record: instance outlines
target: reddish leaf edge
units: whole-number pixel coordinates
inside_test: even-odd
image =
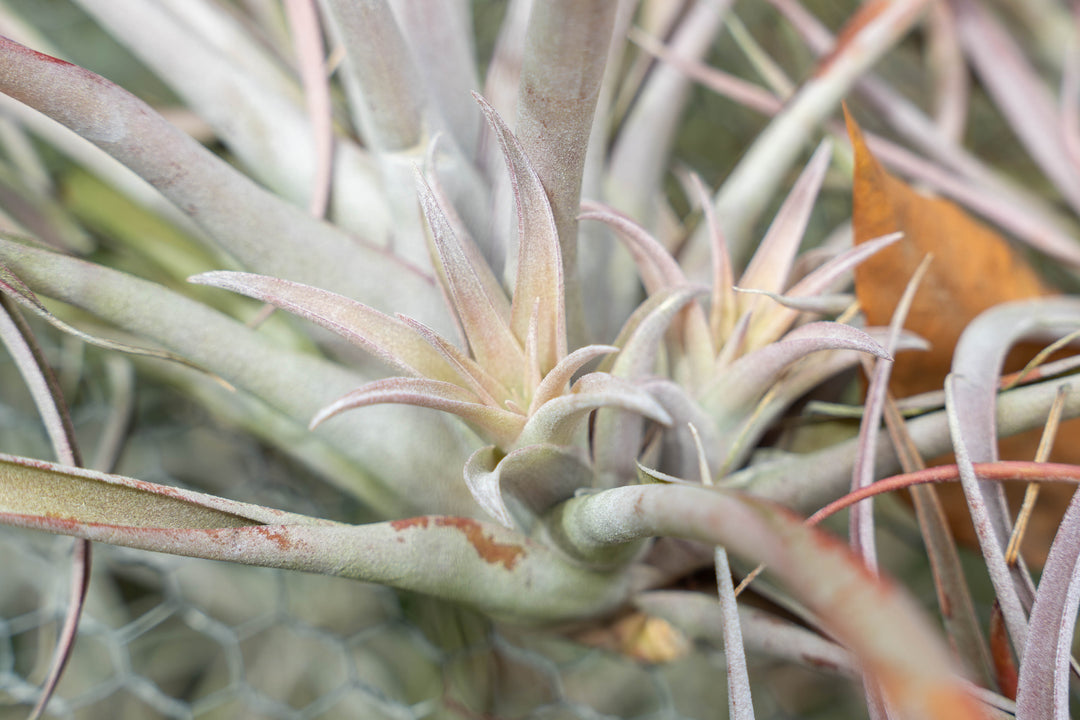
[[[868,498],[922,484],[953,482],[959,482],[959,467],[955,464],[934,467],[910,473],[905,473],[882,479],[864,488],[847,494],[823,507],[807,518],[806,523],[816,525],[832,515]],[[980,480],[1000,482],[1006,481],[1080,483],[1080,465],[1057,463],[1040,463],[1029,461],[998,461],[989,463],[973,463],[975,473]]]

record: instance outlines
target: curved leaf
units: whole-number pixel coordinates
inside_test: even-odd
[[[362,384],[367,379],[323,358],[285,349],[259,333],[215,310],[153,283],[71,257],[15,243],[0,237],[0,262],[8,266],[36,292],[79,307],[126,332],[148,338],[210,370],[303,427],[324,404]],[[365,472],[349,476],[367,478],[364,484],[347,483],[345,488],[388,517],[430,508],[422,494],[402,489],[421,483],[431,468],[463,464],[477,442],[470,432],[442,415],[417,413],[403,408],[384,407],[365,417],[343,418],[319,434]],[[443,506],[465,514],[475,507],[462,488],[460,493],[443,495]],[[289,433],[285,442],[303,444],[305,434]],[[398,478],[391,490],[381,479]],[[400,431],[407,423],[408,433]]]
[[[429,225],[455,311],[460,321],[473,356],[480,365],[510,390],[522,388],[525,363],[522,344],[506,323],[503,307],[506,298],[488,292],[498,284],[483,278],[491,272],[487,265],[475,264],[472,257],[461,246],[427,181],[417,171],[417,186],[421,204]]]
[[[770,312],[758,328],[756,337],[759,342],[770,342],[781,337],[801,312],[808,312],[840,314],[851,303],[846,296],[835,296],[820,295],[848,272],[878,252],[902,239],[902,233],[894,233],[859,243],[814,270],[790,287],[782,296],[765,293],[792,311],[787,313],[776,311]],[[815,303],[822,303],[827,300],[831,301],[829,305],[815,308]],[[742,292],[762,292],[751,288],[744,288]],[[836,304],[830,304],[834,297]]]
[[[610,552],[611,547],[644,537],[673,536],[726,547],[727,551],[764,564],[820,619],[826,630],[856,655],[862,668],[881,685],[897,717],[907,719],[974,720],[986,717],[953,671],[950,652],[919,606],[893,583],[876,576],[837,539],[805,524],[786,510],[765,501],[735,493],[681,485],[655,484],[620,488],[578,497],[563,504],[552,518],[553,535],[567,551],[585,559]]]
[[[590,345],[574,351],[560,361],[543,379],[535,389],[528,413],[531,416],[539,407],[563,393],[564,389],[570,382],[574,374],[590,361],[606,354],[615,353],[619,351],[618,347],[606,345]]]
[[[313,322],[358,345],[385,363],[405,373],[450,382],[461,380],[459,373],[421,336],[408,324],[341,295],[322,289],[282,279],[240,272],[212,271],[187,278],[192,283],[221,288],[263,301]]]
[[[625,602],[631,588],[626,574],[592,571],[566,561],[558,552],[499,526],[455,516],[423,516],[359,526],[346,525],[132,479],[0,454],[0,524],[36,529],[134,548],[244,564],[320,573],[388,585],[471,605],[498,618],[518,623],[559,622],[609,613]]]
[[[866,333],[850,326],[832,322],[817,322],[805,325],[787,334],[784,340],[771,344],[742,357],[719,375],[704,393],[701,400],[703,407],[713,412],[727,415],[744,411],[775,383],[780,373],[788,366],[811,353],[827,350],[855,350],[881,358],[892,357]]]
[[[804,235],[811,211],[814,207],[831,158],[831,142],[827,139],[821,142],[785,200],[738,282],[739,286],[779,293],[783,288]],[[757,302],[745,302],[744,307],[753,307]]]
[[[733,487],[744,488],[799,512],[810,513],[845,493],[849,486],[857,444],[854,439],[808,453],[783,454],[770,460],[762,461],[732,475],[727,480]],[[1004,436],[1042,427],[1061,385],[1070,383],[1072,379],[1058,379],[1003,392],[997,402],[999,433]],[[908,420],[906,426],[915,446],[924,456],[933,457],[943,455],[951,450],[947,418],[942,410]],[[898,472],[900,467],[893,448],[887,446],[878,448],[876,467],[879,475]],[[1080,417],[1080,393],[1070,393],[1066,396],[1064,417]]]
[[[415,405],[458,415],[502,448],[510,447],[522,431],[525,421],[523,415],[482,404],[472,392],[454,384],[422,378],[402,378],[398,377],[374,381],[351,392],[319,411],[311,421],[310,427],[314,428],[344,411],[383,403]]]
[[[145,348],[98,337],[84,332],[66,323],[51,313],[29,287],[4,264],[0,262],[0,293],[32,311],[36,315],[58,329],[91,345],[104,349],[135,355],[156,358],[175,362],[205,372],[200,366],[176,354],[158,349]]]
[[[591,373],[577,380],[571,394],[559,396],[542,405],[528,420],[517,442],[520,447],[540,443],[568,445],[573,441],[573,434],[587,414],[595,410],[603,408],[618,409],[668,425],[672,421],[665,410],[645,391],[628,381],[606,373]]]
[[[663,245],[643,228],[624,215],[596,203],[586,202],[582,206],[586,211],[579,216],[579,220],[598,220],[616,230],[635,261],[647,293],[651,295],[691,285],[682,269]],[[679,327],[690,362],[695,366],[696,374],[703,375],[716,353],[708,321],[702,308],[695,303],[682,315]],[[713,287],[714,294],[718,291]]]
[[[539,301],[538,338],[537,348],[541,373],[546,373],[565,357],[567,351],[564,266],[558,230],[547,193],[529,158],[506,124],[492,106],[479,94],[473,93],[499,143],[506,161],[517,211],[519,249],[511,315],[511,328],[519,341],[523,341],[527,334],[534,303]]]
[[[92,142],[142,176],[205,229],[224,249],[253,271],[315,285],[362,300],[375,307],[403,312],[444,330],[447,323],[429,279],[384,251],[365,244],[331,226],[308,217],[305,211],[269,193],[156,113],[150,106],[112,83],[84,69],[31,50],[0,37],[0,91],[62,123]],[[169,163],[160,162],[167,155]]]
[[[1029,632],[1020,667],[1017,701],[1017,717],[1021,720],[1042,718],[1064,720],[1069,717],[1069,682],[1072,642],[1080,597],[1080,495],[1074,494],[1051,549],[1041,577],[1031,612]]]
[[[580,450],[547,444],[533,444],[515,450],[503,456],[492,445],[479,450],[467,461],[464,472],[466,483],[480,506],[505,527],[530,532],[533,519],[559,502],[569,499],[578,489],[591,486],[592,473],[587,461]],[[514,507],[526,511],[531,517],[524,518],[511,512],[506,501],[509,497]]]
[[[702,290],[692,287],[684,287],[661,292],[651,296],[638,308],[624,326],[616,342],[622,345],[622,351],[613,359],[611,375],[627,379],[640,379],[653,373],[660,344],[668,327],[677,313]],[[593,437],[594,461],[597,474],[597,482],[600,487],[611,487],[631,481],[635,476],[636,451],[627,453],[628,448],[640,448],[643,429],[642,417],[638,414],[614,411],[599,413],[594,426]]]

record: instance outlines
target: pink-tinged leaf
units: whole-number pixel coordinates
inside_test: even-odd
[[[749,264],[737,283],[742,287],[778,292],[783,290],[792,266],[831,159],[831,142],[826,139],[821,142],[777,213]]]
[[[500,307],[506,302],[503,295],[491,296],[488,291],[494,286],[492,280],[482,278],[491,271],[485,264],[475,265],[460,244],[426,180],[417,172],[417,186],[422,208],[427,219],[456,313],[468,341],[472,354],[477,362],[509,390],[521,388],[525,363],[522,344],[507,325]]]
[[[34,292],[72,305],[135,336],[142,337],[177,352],[220,375],[246,393],[240,416],[247,415],[254,431],[275,442],[291,444],[321,406],[361,385],[367,378],[326,359],[308,353],[286,349],[272,339],[203,304],[151,282],[75,258],[11,242],[0,236],[0,262],[11,268]],[[318,433],[340,456],[340,462],[353,470],[326,474],[331,483],[343,479],[349,491],[387,518],[433,509],[433,498],[399,489],[423,481],[430,468],[464,463],[476,439],[460,423],[442,414],[416,412],[410,408],[383,407],[372,413],[343,418]],[[440,501],[452,502],[455,513],[466,513],[475,506],[462,488],[445,492]],[[377,478],[401,478],[393,491]],[[400,433],[401,423],[408,423],[409,434]],[[211,391],[221,406],[229,403]]]
[[[1000,372],[1008,350],[1014,342],[1027,335],[1040,332],[1058,337],[1080,325],[1080,298],[1054,297],[1035,300],[1004,303],[984,312],[968,325],[957,343],[952,362],[952,399],[950,423],[954,445],[963,445],[971,462],[992,462],[998,458],[996,408]],[[971,475],[963,485],[983,553],[987,558],[1009,630],[1016,647],[1023,647],[1022,632],[1024,618],[1002,593],[1030,601],[1034,585],[1022,562],[1012,566],[1005,566],[1002,550],[1011,534],[1011,516],[1001,486],[990,483],[977,483]],[[1012,592],[997,584],[1011,575]],[[981,526],[978,518],[984,518],[987,525]]]
[[[585,202],[582,207],[587,211],[578,216],[580,220],[595,220],[603,222],[618,232],[637,265],[647,292],[651,295],[662,291],[691,286],[690,282],[666,248],[642,227],[624,215],[597,203]],[[694,304],[683,313],[677,323],[687,355],[697,374],[694,379],[700,379],[716,357],[707,319],[700,305]]]
[[[77,637],[81,617],[90,580],[92,549],[91,541],[78,538],[73,551],[72,563],[74,570],[71,579],[71,588],[68,606],[49,673],[42,687],[39,699],[27,720],[36,720],[43,716],[67,665]]]
[[[992,604],[988,630],[989,640],[989,650],[993,667],[993,677],[1004,696],[1015,700],[1018,692],[1019,675],[1009,636],[999,604],[996,602]]]
[[[1080,597],[1080,495],[1074,495],[1053,542],[1039,583],[1030,617],[1030,627],[1020,666],[1019,687],[1017,698],[1017,718],[1065,720],[1069,719],[1069,681],[1072,644]]]
[[[714,350],[720,348],[733,334],[738,319],[738,305],[734,292],[734,277],[731,259],[726,240],[719,224],[706,187],[700,177],[695,174],[691,177],[698,196],[697,200],[703,209],[709,236],[711,267],[711,295],[709,319]]]
[[[904,233],[897,232],[860,243],[846,250],[809,273],[790,288],[786,294],[795,297],[810,297],[826,290],[842,279],[846,273],[877,252],[901,240]]]
[[[821,508],[807,519],[807,523],[814,524],[867,498],[899,490],[912,488],[922,484],[956,482],[961,480],[961,471],[958,465],[941,465],[885,478],[855,492],[851,492]],[[1048,483],[1064,483],[1080,485],[1080,466],[1061,463],[1050,463],[1027,461],[998,461],[991,463],[972,463],[971,467],[975,475],[982,480],[997,482]]]
[[[568,445],[574,441],[574,433],[588,414],[601,408],[616,409],[630,413],[636,418],[644,417],[664,425],[670,424],[671,419],[661,405],[648,393],[628,380],[604,373],[586,374],[575,383],[572,393],[554,398],[538,408],[528,421],[517,442],[520,447],[540,443]]]
[[[756,327],[754,340],[765,343],[771,342],[781,337],[797,318],[800,312],[822,312],[814,309],[814,299],[830,297],[819,295],[829,289],[860,263],[879,251],[898,241],[903,237],[903,233],[894,233],[882,237],[857,244],[809,273],[793,285],[781,296],[769,295],[792,311],[787,313],[778,311],[770,311]],[[831,305],[823,311],[841,312],[844,308],[837,309]],[[754,292],[755,288],[745,288],[743,292]]]
[[[1060,125],[1064,146],[1074,167],[1080,167],[1080,50],[1072,46],[1069,50],[1063,63],[1060,96]]]
[[[1055,297],[1042,299],[1004,303],[987,310],[968,325],[957,344],[952,363],[952,372],[965,380],[956,387],[956,398],[963,413],[961,418],[965,441],[974,462],[994,461],[997,457],[995,406],[999,378],[1006,354],[1013,343],[1027,335],[1041,331],[1045,334],[1049,331],[1059,336],[1080,326],[1080,298]]]
[[[600,203],[586,200],[582,204],[582,213],[578,216],[578,220],[593,220],[601,222],[616,230],[634,259],[647,293],[652,294],[664,289],[689,285],[689,281],[681,268],[665,247],[642,227],[624,214]]]
[[[315,217],[324,217],[329,201],[332,177],[333,143],[332,109],[327,71],[324,62],[324,50],[317,9],[314,0],[287,0],[285,4],[304,91],[308,117],[313,131],[314,156],[316,162],[309,211]]]
[[[108,524],[122,517],[125,524],[134,527],[190,527],[195,528],[236,527],[253,524],[308,523],[333,523],[186,490],[144,482],[136,479],[32,459],[0,454],[0,512],[11,515],[48,517],[59,522],[70,521],[93,524]]]
[[[628,39],[647,53],[661,60],[715,93],[728,98],[745,107],[765,115],[775,115],[782,109],[783,103],[773,92],[737,76],[712,67],[702,62],[673,53],[668,47],[654,37],[635,27],[628,32]]]
[[[542,373],[546,373],[564,357],[567,351],[564,271],[558,232],[548,195],[530,160],[506,124],[495,110],[481,95],[473,93],[499,143],[506,161],[517,211],[519,248],[515,287],[512,300],[511,327],[518,340],[523,342],[526,336],[534,303],[539,299],[538,350]]]
[[[399,316],[399,320],[410,327],[423,338],[458,372],[461,380],[457,383],[472,389],[484,403],[494,406],[501,406],[512,400],[506,389],[485,370],[458,348],[452,345],[425,325],[407,317]]]
[[[501,266],[493,259],[489,260],[473,238],[466,224],[448,195],[437,170],[440,166],[437,151],[443,143],[443,135],[436,135],[428,145],[424,175],[436,203],[466,257],[468,263],[476,270],[478,278],[484,286],[486,295],[490,298],[496,310],[508,325],[510,321],[510,302],[503,285],[498,278],[494,269]],[[445,271],[440,262],[435,264],[443,289],[448,287]]]
[[[956,30],[954,11],[946,4],[937,4],[932,6],[928,14],[928,64],[933,80],[933,93],[934,123],[944,137],[961,142],[965,134],[971,97],[971,78],[963,56]]]
[[[566,357],[547,374],[536,388],[528,412],[530,416],[543,404],[564,393],[574,374],[590,361],[603,355],[620,352],[618,347],[606,345],[590,345],[574,351]]]
[[[971,430],[972,407],[957,398],[959,388],[962,394],[966,378],[950,373],[945,380],[946,407],[949,429],[962,487],[967,500],[971,519],[1004,620],[1014,646],[1019,653],[1026,645],[1028,622],[1021,593],[1029,593],[1023,579],[1027,574],[1021,560],[1016,567],[1023,575],[1015,580],[1004,556],[1005,543],[1010,535],[1010,525],[1006,524],[999,532],[995,527],[989,505],[984,499],[991,494],[984,491],[982,486],[989,483],[979,480],[974,471],[973,462],[982,459],[970,454],[965,438]],[[1003,495],[1001,489],[997,486],[997,495]],[[995,430],[992,426],[991,437],[995,437]],[[1029,576],[1026,583],[1032,583]]]
[[[520,414],[482,404],[474,393],[455,384],[421,378],[389,378],[369,383],[339,399],[321,410],[311,421],[312,428],[345,411],[372,405],[385,403],[415,405],[457,415],[474,427],[482,436],[502,448],[510,447],[521,432],[526,419]]]
[[[491,445],[475,452],[466,464],[464,472],[466,483],[479,505],[503,526],[529,533],[536,518],[558,503],[572,497],[577,490],[591,485],[592,472],[582,450],[547,444],[535,444],[517,449],[504,456]]]
[[[864,415],[860,424],[855,465],[852,477],[852,491],[868,486],[874,481],[875,462],[878,436],[884,410],[892,366],[892,357],[878,359],[873,368],[867,389]],[[877,563],[872,504],[867,502],[853,508],[849,520],[849,531],[853,550],[862,556],[872,570],[877,570]],[[928,255],[919,265],[907,284],[891,318],[884,350],[890,355],[896,352],[899,337],[912,305],[915,295],[933,257]]]
[[[524,42],[517,95],[517,116],[514,123],[515,134],[536,172],[537,178],[550,202],[560,248],[562,280],[565,286],[568,331],[578,343],[585,333],[580,276],[577,269],[578,216],[587,148],[594,130],[597,108],[620,5],[606,0],[549,0],[531,6]]]
[[[442,330],[447,322],[430,279],[385,251],[363,243],[332,226],[312,219],[305,211],[268,192],[159,115],[144,102],[110,82],[86,70],[28,49],[5,38],[0,39],[0,91],[65,125],[97,145],[152,184],[210,234],[220,246],[252,271],[316,285],[356,298],[375,307],[403,312]],[[163,155],[171,158],[167,166],[161,163]]]
[[[386,315],[363,304],[329,291],[282,279],[240,272],[212,271],[188,278],[189,282],[224,289],[266,302],[317,324],[361,347],[383,362],[405,373],[450,382],[460,380],[460,374],[428,342],[406,323]]]
[[[134,548],[244,564],[321,573],[410,590],[469,605],[499,618],[515,622],[560,622],[611,613],[625,603],[631,589],[628,575],[592,571],[570,562],[549,547],[502,527],[462,517],[432,515],[358,526],[346,525],[131,479],[0,454],[0,524],[36,529]]]
[[[1070,162],[1060,130],[1054,100],[1039,74],[1029,63],[1017,43],[981,3],[964,0],[958,0],[951,4],[955,12],[958,33],[965,52],[985,88],[1031,156],[1075,211],[1080,210],[1080,171]]]
[[[718,546],[754,562],[761,562],[819,619],[827,632],[852,651],[866,674],[881,684],[890,707],[904,720],[973,720],[987,717],[954,671],[950,653],[930,619],[897,584],[874,575],[837,539],[806,524],[787,510],[755,497],[685,485],[654,484],[619,488],[574,498],[561,507],[556,537],[563,541],[564,550],[584,560],[609,553],[613,545],[623,545],[636,539],[660,536],[679,537]]]
[[[367,145],[382,151],[406,150],[422,142],[425,100],[423,86],[414,64],[414,60],[388,3],[381,0],[366,0],[359,2],[332,0],[323,5],[340,44],[346,48],[344,86],[354,120]]]
[[[702,396],[702,406],[727,416],[745,410],[775,383],[780,373],[791,364],[811,353],[829,350],[855,350],[881,358],[890,358],[889,354],[866,333],[850,326],[828,322],[818,322],[805,325],[789,333],[784,340],[773,343],[744,356],[718,375]]]
[[[828,379],[858,364],[865,349],[842,349],[819,353],[812,353],[783,372],[776,383],[762,389],[763,393],[752,407],[735,410],[703,405],[708,411],[711,407],[714,420],[718,426],[718,434],[722,441],[717,453],[725,458],[719,469],[720,475],[726,475],[743,464],[763,436],[775,423],[778,417],[788,409],[792,403]],[[925,342],[905,334],[902,338],[902,349],[925,349]],[[852,465],[846,465],[850,472],[844,480],[845,487],[850,484]],[[874,328],[869,328],[866,333],[877,342]],[[809,483],[803,489],[809,492],[817,492]]]
[[[621,331],[615,344],[621,346],[622,350],[614,359],[612,373],[624,378],[637,378],[653,372],[660,345],[669,327],[677,314],[697,296],[703,293],[704,289],[694,286],[685,286],[667,290],[651,296],[634,312]]]

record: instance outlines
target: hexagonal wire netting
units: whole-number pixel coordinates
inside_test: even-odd
[[[724,657],[716,648],[700,647],[674,661],[651,665],[577,640],[579,628],[525,629],[496,626],[472,611],[416,595],[343,579],[164,555],[95,544],[93,575],[74,653],[45,717],[120,720],[148,718],[331,718],[505,720],[629,718],[672,720],[721,717],[727,704]],[[355,520],[363,510],[317,477],[239,430],[224,426],[178,392],[140,379],[115,472],[336,520]],[[0,720],[25,718],[40,695],[69,598],[72,539],[0,526]],[[46,350],[60,370],[81,447],[93,458],[115,415],[118,361],[41,330]],[[857,685],[797,667],[753,660],[752,676],[770,689],[755,696],[757,717],[840,717],[838,703],[858,705]],[[10,359],[0,351],[0,452],[53,458],[36,410]]]
[[[91,592],[72,659],[47,715],[59,718],[436,718],[698,718],[725,707],[722,657],[706,651],[673,663],[649,665],[547,633],[497,631],[469,612],[357,582],[97,546]],[[0,565],[4,572],[0,608],[0,719],[23,718],[37,699],[65,610],[71,540],[5,529],[0,537]]]

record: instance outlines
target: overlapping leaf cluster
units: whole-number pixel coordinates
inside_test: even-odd
[[[939,151],[954,178],[887,144],[880,157],[964,200],[1040,248],[1074,262],[1078,252],[1052,212],[992,174],[868,71],[923,15],[929,2],[866,3],[836,40],[794,3],[775,3],[824,57],[801,84],[792,85],[740,27],[729,1],[700,0],[669,14],[664,4],[569,0],[510,4],[484,85],[472,56],[468,3],[286,2],[287,16],[237,16],[226,2],[80,0],[79,5],[158,73],[228,149],[240,170],[121,87],[62,59],[37,38],[0,39],[0,89],[13,137],[36,134],[187,236],[174,254],[155,248],[166,278],[145,278],[79,257],[65,210],[53,211],[22,154],[22,231],[39,237],[0,237],[1,336],[34,391],[61,463],[0,456],[0,517],[5,523],[160,551],[339,575],[424,592],[516,622],[598,621],[631,605],[671,620],[696,637],[721,637],[728,657],[732,717],[753,717],[740,624],[770,640],[795,637],[807,663],[827,657],[862,671],[874,717],[983,717],[1009,704],[1007,687],[983,662],[974,613],[946,629],[986,691],[966,686],[931,622],[906,594],[875,574],[872,515],[853,512],[853,550],[791,515],[868,484],[892,448],[874,440],[883,413],[905,463],[948,450],[951,425],[965,490],[1024,678],[1065,660],[1020,651],[1049,633],[1027,618],[1066,615],[1064,567],[1077,558],[1072,535],[1050,553],[1047,591],[1036,595],[1024,568],[998,557],[1011,523],[995,484],[978,483],[969,461],[995,461],[994,398],[1004,349],[1012,339],[1039,327],[1058,334],[1078,317],[1070,299],[995,311],[943,338],[918,321],[970,297],[952,267],[968,250],[940,248],[950,267],[931,264],[924,287],[911,280],[935,218],[967,218],[953,205],[892,208],[888,203],[927,203],[878,167],[856,135],[855,245],[834,244],[818,259],[798,254],[828,171],[847,151],[821,141],[759,240],[752,229],[807,145],[816,141],[843,96],[858,90],[900,131]],[[130,337],[96,343],[182,362],[157,371],[356,497],[382,521],[350,526],[77,468],[63,406],[16,304],[67,328],[40,296],[76,307]],[[714,194],[688,175],[684,193],[702,216],[673,231],[656,210],[689,74],[773,117]],[[762,461],[753,454],[796,400],[862,360],[872,376],[861,437],[804,455]],[[944,410],[905,424],[885,389],[893,353],[928,346],[901,328],[910,305],[912,327],[947,357],[959,341]],[[764,564],[787,589],[777,597],[820,635],[773,616],[738,612],[726,552]],[[772,89],[751,86],[698,64],[725,20]],[[1003,426],[1038,426],[1057,386],[1037,386],[1002,398]],[[250,297],[321,326],[243,324],[236,296],[183,284],[185,280]],[[669,568],[642,553],[655,537],[695,540],[704,559]],[[719,604],[697,592],[653,592],[716,558]],[[956,21],[970,34],[991,21],[967,1],[930,11],[929,33]],[[919,513],[935,567],[957,562],[943,522]],[[1023,134],[1068,199],[1075,173],[1029,131]],[[623,63],[627,36],[666,61],[644,74]],[[322,67],[324,39],[344,54],[333,82]],[[852,269],[870,327],[858,327],[856,298],[844,293]],[[966,596],[963,581],[939,580],[944,605]],[[252,25],[296,43],[282,50],[255,37]],[[667,48],[631,22],[665,30]],[[295,54],[303,88],[281,65]],[[630,95],[637,99],[617,124],[610,117]],[[1046,705],[1020,693],[1023,713]],[[913,261],[890,275],[897,254]]]

